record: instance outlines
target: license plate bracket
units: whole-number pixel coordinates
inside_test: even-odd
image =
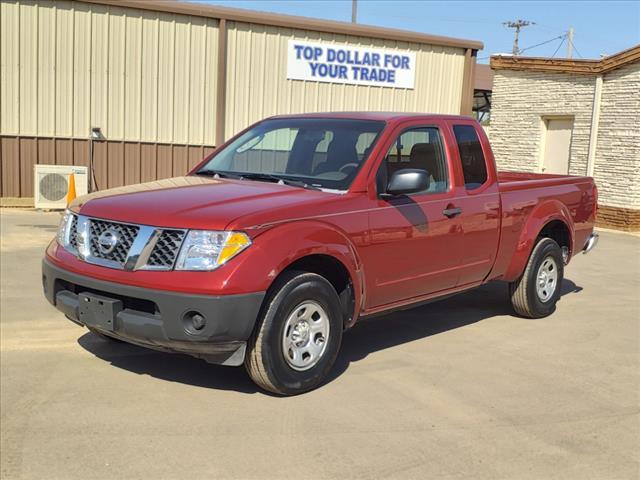
[[[78,312],[80,321],[89,327],[94,327],[103,330],[110,331],[114,331],[115,327],[116,316],[123,308],[123,304],[121,300],[114,299],[91,293],[83,292],[78,295],[79,303]]]

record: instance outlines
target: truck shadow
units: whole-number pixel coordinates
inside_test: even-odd
[[[345,333],[340,353],[326,383],[333,381],[345,372],[351,363],[362,360],[372,353],[406,343],[476,323],[489,318],[502,315],[514,315],[509,303],[506,283],[494,282],[468,292],[423,306],[358,322],[353,328]],[[148,375],[162,380],[182,383],[205,388],[236,391],[249,394],[262,392],[241,369],[208,364],[202,360],[188,356],[155,351],[133,345],[105,340],[91,333],[86,333],[78,339],[79,345],[87,351],[119,368],[142,375]],[[561,296],[579,292],[583,289],[566,278],[562,284]]]

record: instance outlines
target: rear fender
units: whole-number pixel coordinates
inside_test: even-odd
[[[527,218],[521,231],[519,239],[511,261],[503,277],[507,281],[514,281],[522,275],[539,234],[548,223],[558,220],[563,222],[568,228],[570,239],[570,245],[573,245],[574,234],[572,218],[568,209],[562,202],[554,199],[550,199],[539,204],[533,209]]]

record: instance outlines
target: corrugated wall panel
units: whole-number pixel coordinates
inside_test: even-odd
[[[173,102],[173,114],[177,117],[185,120],[179,123],[173,123],[173,134],[172,141],[179,143],[186,143],[188,137],[189,125],[189,101],[191,84],[190,81],[190,68],[191,52],[189,52],[191,41],[191,31],[190,24],[180,23],[174,23],[175,52],[183,52],[187,53],[174,55],[174,64],[173,68],[174,74],[174,91],[169,100]]]
[[[189,91],[188,104],[191,107],[187,113],[188,117],[188,137],[195,143],[203,144],[204,140],[204,109],[205,89],[208,79],[205,75],[207,49],[206,40],[206,24],[203,18],[194,18],[191,23],[189,50],[191,58],[189,64]]]
[[[259,119],[275,114],[333,110],[344,111],[352,110],[411,111],[458,114],[460,110],[464,67],[464,49],[355,37],[273,27],[236,22],[228,22],[228,31],[226,119],[225,132],[226,138]],[[416,89],[404,89],[286,80],[287,63],[286,53],[287,41],[291,38],[394,49],[416,51]]]
[[[38,111],[37,124],[37,134],[45,136],[54,135],[55,129],[56,68],[56,6],[51,8],[37,10],[38,25],[37,36],[37,107]]]
[[[214,29],[208,22],[205,35],[205,70],[204,75],[206,80],[204,85],[203,96],[203,139],[202,143],[206,145],[211,145],[215,144],[215,125],[217,86],[218,39],[218,30],[217,25]]]
[[[74,153],[73,146],[71,141],[67,139],[54,139],[55,145],[56,164],[61,165],[72,165],[77,164],[74,160]]]
[[[71,108],[73,112],[73,130],[71,134],[75,137],[86,138],[89,134],[91,123],[90,119],[91,105],[91,37],[92,33],[91,22],[91,12],[88,4],[76,4],[73,12],[74,22],[73,59],[74,63],[73,72],[73,89],[72,96],[73,104]]]
[[[173,110],[174,104],[173,97],[174,93],[175,45],[175,27],[173,15],[162,14],[160,17],[159,30],[158,57],[159,55],[158,76],[158,93],[157,97],[158,109],[158,129],[157,138],[163,138],[170,142],[173,142]]]
[[[108,126],[109,84],[109,13],[103,13],[93,9],[90,16],[91,26],[91,46],[90,63],[91,67],[90,82],[90,124],[85,127],[85,135],[88,135],[90,127],[101,127],[106,138],[111,138]]]
[[[141,62],[143,54],[142,47],[143,21],[142,16],[136,16],[128,15],[125,17],[126,27],[125,39],[126,37],[125,61],[124,108],[123,137],[131,136],[139,139],[141,135],[141,97],[142,87]]]
[[[19,144],[20,172],[21,170],[20,181],[20,191],[22,196],[33,195],[33,168],[37,155],[37,138],[21,138]]]
[[[111,6],[65,1],[51,2],[33,1],[1,2],[0,54],[2,59],[0,135],[88,138],[91,127],[100,127],[108,140],[207,145],[213,143],[215,131],[218,20]]]
[[[19,7],[18,3],[0,2],[0,9],[0,63],[0,131],[13,135],[18,134],[20,129],[19,120],[19,103],[20,89],[19,60],[20,56],[19,27],[17,20],[19,16]]]
[[[74,13],[69,2],[59,2],[56,9],[55,70],[55,135],[69,137],[73,136],[73,108],[75,91],[74,86]]]
[[[0,181],[3,197],[20,197],[20,185],[19,138],[2,137],[0,140],[2,156],[2,177]]]
[[[22,2],[19,6],[19,49],[20,53],[19,80],[19,100],[20,112],[19,116],[20,126],[19,133],[23,135],[36,135],[38,124],[38,97],[37,93],[38,79],[38,35],[33,33],[38,31],[38,9]]]
[[[145,86],[141,91],[141,117],[145,121],[141,121],[140,132],[140,137],[142,141],[147,141],[152,142],[156,140],[158,132],[158,83],[159,65],[158,61],[159,43],[159,19],[152,13],[145,12],[142,16],[142,50],[144,53],[141,59],[141,84]]]
[[[125,36],[126,26],[125,9],[111,8],[108,17],[108,23],[107,70],[108,74],[107,89],[107,109],[106,116],[107,122],[99,124],[110,139],[119,140],[124,138],[125,117],[130,105],[125,105],[125,63],[128,47]],[[100,45],[93,45],[94,49],[99,49]]]

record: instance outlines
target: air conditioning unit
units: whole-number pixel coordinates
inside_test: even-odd
[[[50,165],[38,165],[34,165],[34,202],[36,208],[47,209],[64,209],[67,205],[66,201],[68,192],[70,175],[74,173],[75,188],[77,197],[88,193],[88,167],[84,166]]]

